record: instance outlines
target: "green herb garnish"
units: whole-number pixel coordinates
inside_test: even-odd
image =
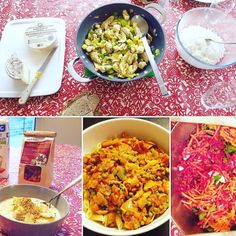
[[[203,212],[199,214],[199,220],[200,220],[204,219],[207,214],[206,212]]]
[[[214,180],[214,182],[216,185],[218,181],[219,183],[219,179],[220,180],[222,176],[219,174],[213,176]]]
[[[209,212],[214,212],[216,209],[216,205],[214,204],[209,208]]]
[[[232,154],[232,153],[236,153],[236,147],[231,145],[226,145],[226,147],[224,151],[227,153]]]

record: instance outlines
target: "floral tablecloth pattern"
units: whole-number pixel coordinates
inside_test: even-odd
[[[60,144],[55,146],[54,173],[53,182],[51,188],[57,191],[61,190],[64,186],[77,177],[82,173],[82,165],[81,148],[77,146],[64,144]],[[68,201],[70,205],[70,212],[63,225],[61,229],[55,236],[82,236],[82,185],[81,183],[68,190],[63,194]],[[0,187],[5,186],[9,184],[17,184],[18,180],[18,173],[20,158],[20,148],[12,148],[10,152],[10,164],[9,179],[0,179]],[[1,234],[1,228],[0,230],[0,236]]]
[[[171,229],[170,230],[170,236],[184,236],[173,222],[171,222],[170,225]]]
[[[178,20],[183,13],[192,8],[207,5],[190,0],[179,0],[174,3],[167,3],[165,7],[167,12],[167,19],[163,26],[166,34],[167,46],[165,55],[159,66],[163,78],[172,94],[172,96],[166,99],[162,98],[155,78],[147,78],[132,82],[122,83],[116,83],[102,80],[98,78],[89,83],[80,83],[74,80],[69,74],[67,68],[68,62],[76,57],[75,40],[76,33],[78,26],[86,15],[95,8],[104,4],[115,2],[130,2],[132,1],[104,0],[34,0],[30,1],[26,0],[9,0],[0,2],[0,36],[7,22],[14,19],[45,16],[58,17],[66,20],[66,47],[63,78],[61,89],[56,94],[49,96],[31,98],[25,106],[18,105],[17,99],[0,99],[0,115],[60,115],[65,106],[67,101],[84,91],[88,91],[99,96],[100,101],[98,108],[102,115],[114,116],[119,115],[141,116],[162,115],[235,115],[235,107],[221,110],[206,110],[202,105],[200,101],[201,96],[209,87],[217,82],[230,79],[236,77],[236,66],[232,66],[225,69],[207,71],[194,68],[183,61],[177,53],[174,40],[175,36],[175,27]],[[83,64],[78,64],[78,70],[81,74],[84,69]],[[131,3],[138,3],[135,0]]]

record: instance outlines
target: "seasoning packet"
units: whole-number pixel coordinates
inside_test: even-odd
[[[0,179],[3,178],[8,178],[9,172],[9,124],[7,120],[0,120]]]
[[[19,173],[18,180],[19,184],[30,184],[43,186],[48,187],[50,186],[52,181],[53,175],[53,170],[54,152],[56,132],[46,131],[26,131],[24,134],[21,157],[19,168]]]

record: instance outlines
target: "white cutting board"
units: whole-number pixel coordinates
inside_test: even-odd
[[[0,45],[0,97],[20,97],[22,92],[26,86],[23,82],[13,79],[8,76],[6,72],[5,65],[8,58],[14,53],[27,65],[31,72],[31,80],[33,79],[35,72],[41,65],[48,54],[48,52],[35,52],[29,49],[25,42],[24,35],[25,30],[30,26],[35,23],[42,22],[53,23],[57,29],[57,35],[58,47],[42,76],[35,86],[32,91],[31,96],[38,96],[49,95],[57,92],[61,86],[64,65],[65,45],[65,22],[61,19],[44,17],[46,18],[19,19],[11,21],[6,25],[4,30],[2,34]]]

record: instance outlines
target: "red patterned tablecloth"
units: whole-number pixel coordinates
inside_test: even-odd
[[[54,176],[52,185],[52,189],[59,191],[67,184],[72,180],[81,174],[82,168],[81,150],[79,147],[71,145],[56,145],[55,148],[54,173]],[[70,212],[63,225],[60,231],[55,236],[82,236],[82,215],[81,211],[82,207],[81,205],[82,201],[82,185],[78,184],[64,193],[65,198],[67,199],[70,205]],[[0,186],[5,185],[12,184],[16,184],[18,181],[18,172],[20,157],[20,150],[17,148],[12,148],[10,154],[10,173],[8,179],[0,179]],[[1,229],[0,234],[1,236]]]
[[[170,232],[170,236],[184,236],[173,222],[171,222],[170,227],[171,227]]]
[[[190,0],[181,0],[176,4],[166,4],[168,15],[164,27],[167,38],[167,47],[165,55],[159,67],[163,77],[167,84],[172,96],[167,99],[163,99],[158,88],[155,78],[147,78],[132,82],[124,83],[116,83],[97,79],[87,84],[82,84],[72,79],[68,72],[67,68],[68,62],[76,56],[75,43],[75,35],[79,24],[88,13],[95,8],[103,4],[114,2],[121,2],[122,0],[55,0],[9,0],[5,1],[0,1],[0,33],[8,21],[13,19],[44,16],[58,17],[64,19],[67,25],[66,34],[66,48],[63,79],[60,90],[55,94],[50,96],[31,98],[25,106],[19,106],[16,99],[0,99],[0,115],[60,115],[65,106],[65,102],[73,98],[83,91],[88,91],[99,96],[100,100],[98,107],[103,115],[170,115],[235,115],[235,108],[211,110],[206,110],[201,104],[200,99],[203,93],[211,86],[217,82],[236,77],[236,66],[232,66],[226,69],[212,70],[207,71],[194,68],[183,61],[177,53],[174,41],[175,29],[176,24],[181,14],[192,8],[206,5]],[[80,64],[78,69],[82,72],[84,67]],[[131,2],[129,0],[123,2]]]

